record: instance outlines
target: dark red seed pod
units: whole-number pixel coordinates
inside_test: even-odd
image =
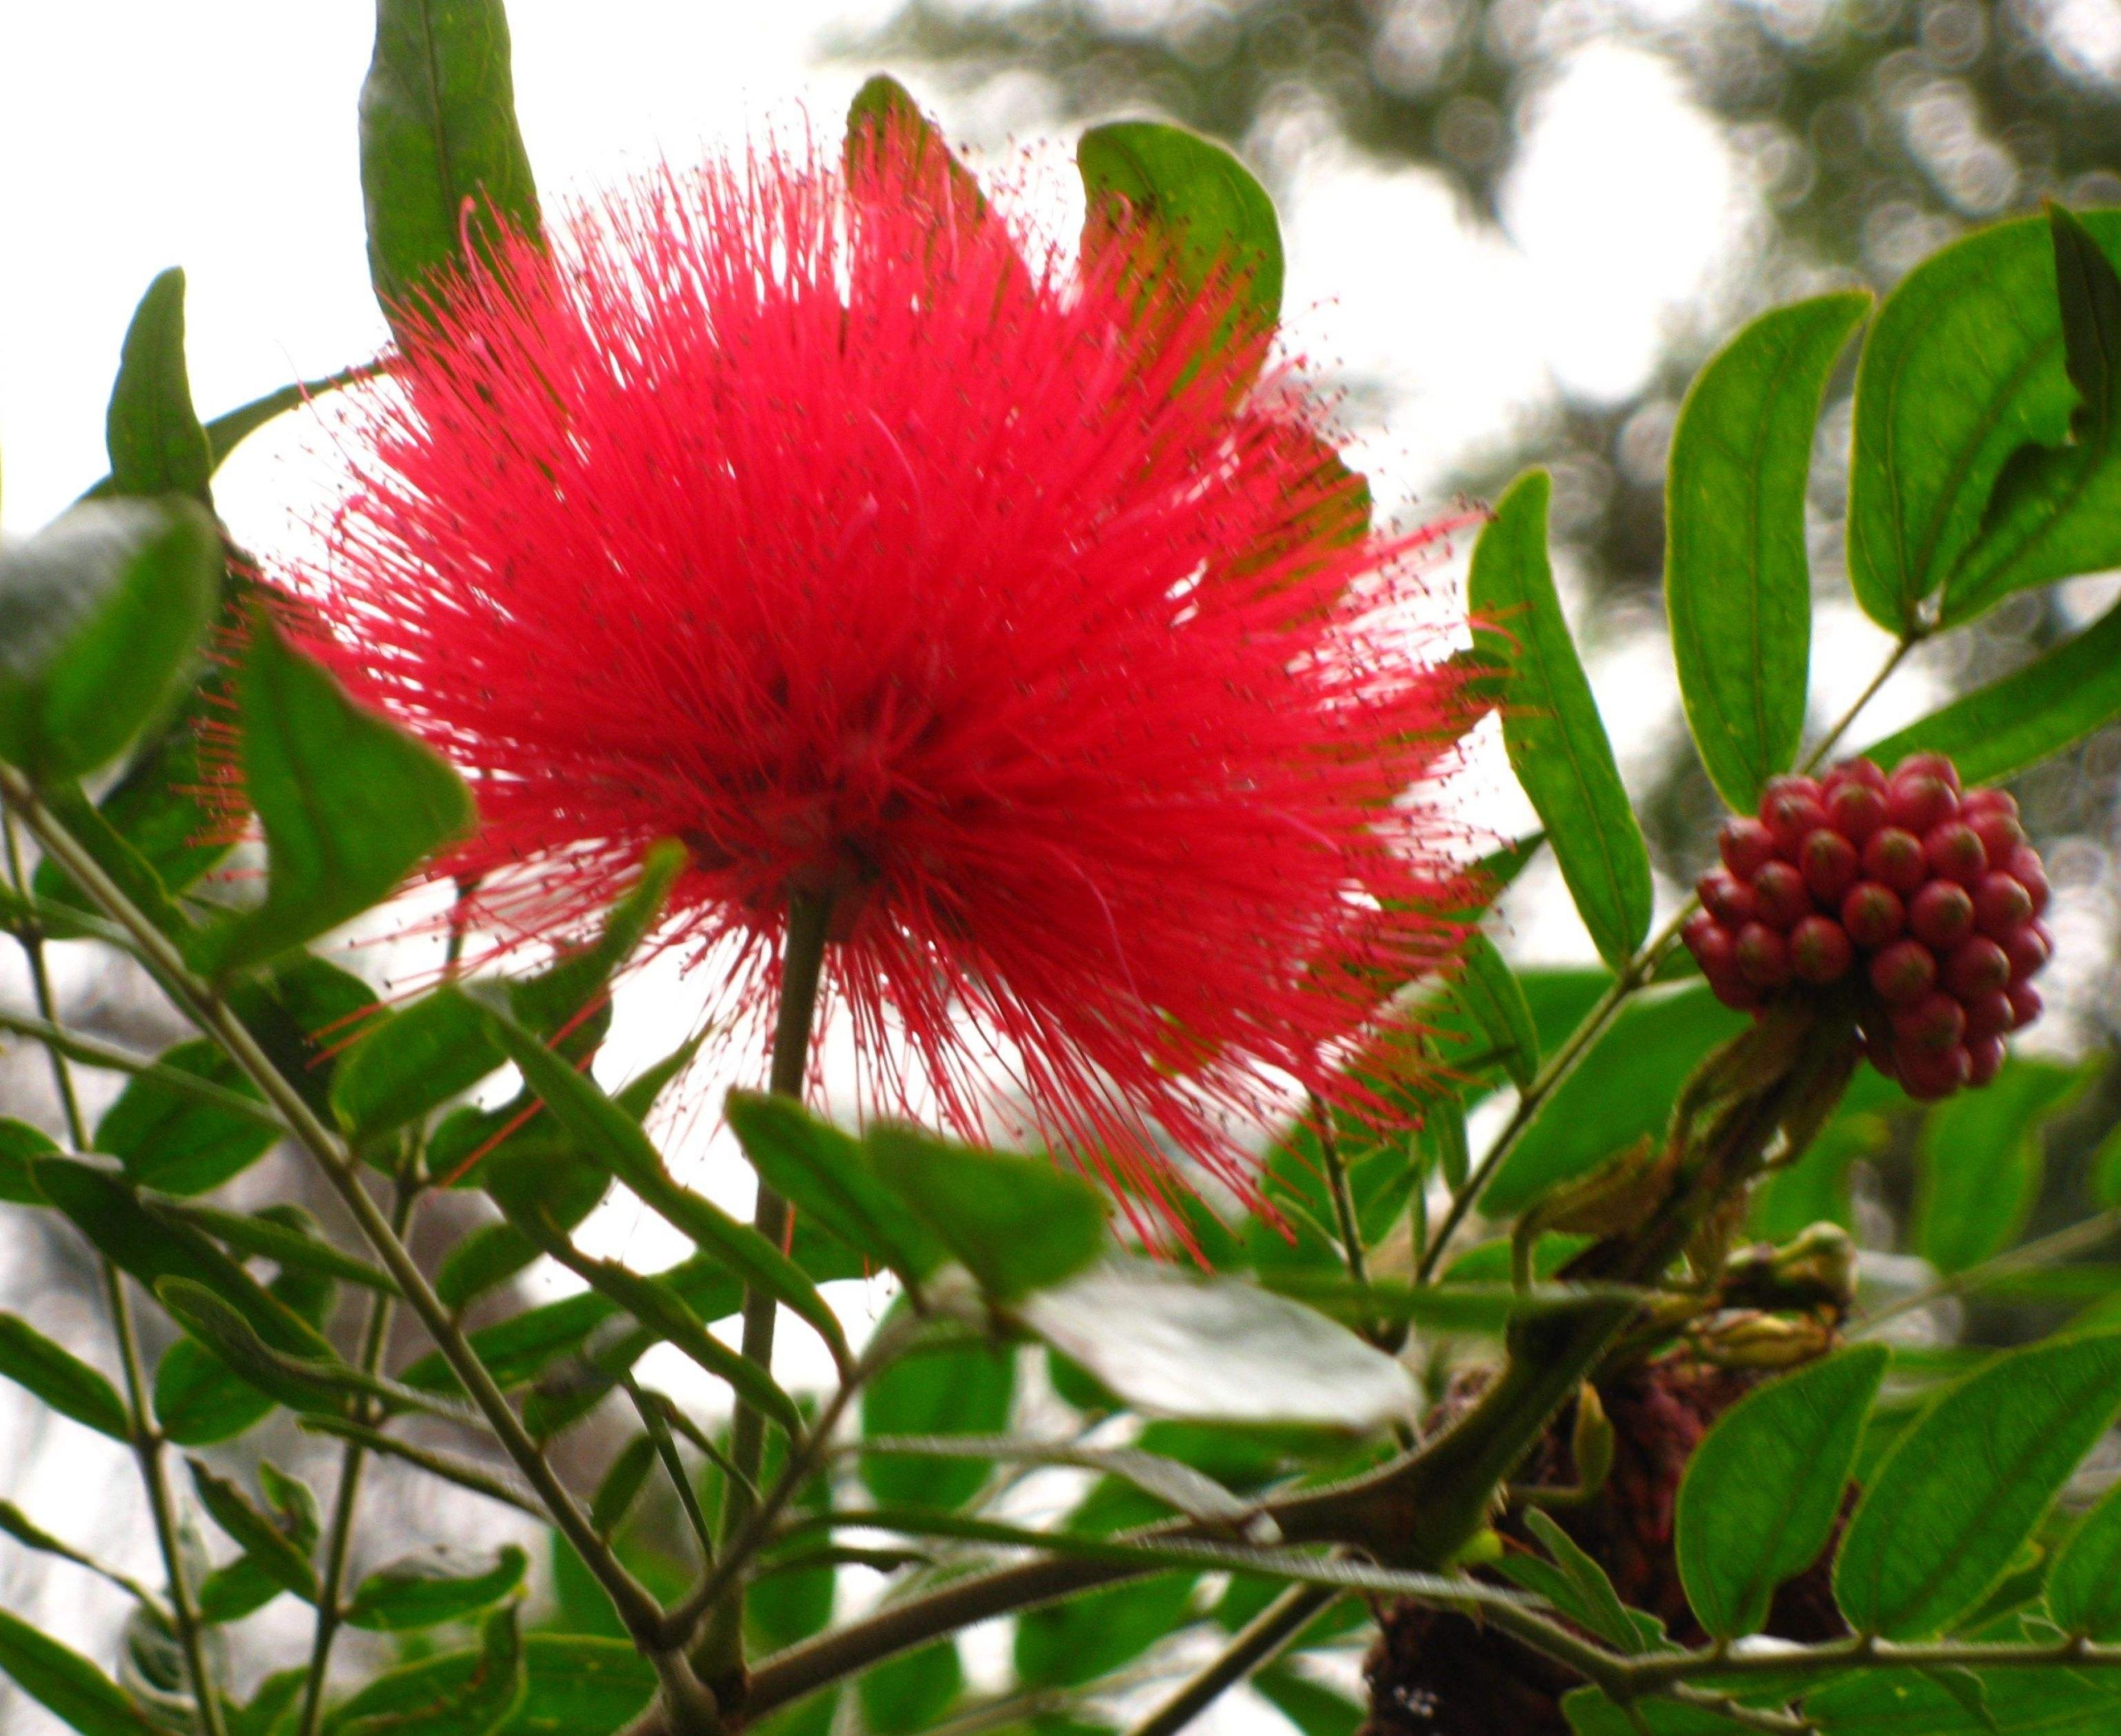
[[[1997,870],[1984,875],[1973,893],[1976,924],[1982,932],[2002,942],[2011,932],[2034,919],[2031,896],[2013,877]]]
[[[1909,1004],[1895,1009],[1890,1019],[1897,1046],[1926,1053],[1941,1052],[1959,1043],[1967,1027],[1965,1008],[1951,996],[1933,990]]]
[[[1977,935],[1952,950],[1945,962],[1942,977],[1946,987],[1965,1000],[2006,988],[2011,980],[2011,960],[1995,940]]]
[[[1735,968],[1733,937],[1731,931],[1706,910],[1697,912],[1688,921],[1683,931],[1683,940],[1706,976],[1729,975]]]
[[[1697,885],[1697,893],[1704,909],[1724,926],[1735,929],[1756,918],[1758,903],[1750,884],[1736,879],[1728,870],[1718,869],[1704,875]]]
[[[1932,880],[1924,884],[1907,903],[1907,919],[1910,933],[1937,952],[1948,951],[1970,936],[1975,929],[1975,902],[1964,887],[1948,880]]]
[[[1881,796],[1886,791],[1889,782],[1886,772],[1874,761],[1859,757],[1839,763],[1828,772],[1821,782],[1823,790],[1829,792],[1851,784],[1868,787]]]
[[[1886,803],[1882,791],[1867,784],[1851,782],[1839,785],[1829,791],[1825,804],[1829,824],[1859,847],[1886,824]]]
[[[1970,1038],[1965,1047],[1970,1057],[1969,1085],[1979,1088],[1991,1083],[2000,1070],[2005,1056],[2004,1044],[1999,1037],[1992,1035],[1980,1038]]]
[[[1928,867],[1920,836],[1899,826],[1890,826],[1872,835],[1862,850],[1862,867],[1867,878],[1881,883],[1904,895],[1914,893],[1928,877]]]
[[[2000,1036],[2013,1029],[2016,1020],[2007,993],[1999,991],[1970,998],[1965,1002],[1968,1040]]]
[[[2044,914],[2049,898],[2050,887],[2039,854],[2029,845],[2023,845],[2013,851],[2002,864],[2003,870],[2023,885],[2033,901],[2033,913],[2036,917]]]
[[[1901,939],[1873,955],[1868,973],[1873,987],[1887,1006],[1904,1006],[1917,1001],[1930,991],[1937,981],[1937,971],[1934,956],[1918,941]]]
[[[1813,911],[1814,905],[1803,875],[1791,864],[1777,860],[1764,866],[1755,875],[1752,883],[1758,920],[1786,932]]]
[[[1970,1052],[1964,1045],[1956,1045],[1939,1053],[1910,1052],[1903,1048],[1895,1051],[1900,1064],[1900,1081],[1909,1095],[1919,1101],[1935,1101],[1951,1095],[1970,1080],[1972,1069]]]
[[[1760,989],[1776,989],[1786,985],[1792,980],[1792,971],[1788,944],[1783,935],[1758,922],[1746,925],[1736,936],[1735,954],[1738,972],[1743,980]]]
[[[2016,800],[2009,791],[1999,788],[1984,787],[1965,792],[1961,799],[1961,814],[1970,820],[1978,817],[1999,814],[2016,820],[2021,810]]]
[[[1923,838],[1924,854],[1933,874],[1969,888],[1977,884],[1989,866],[1986,851],[1978,833],[1968,824],[1955,820],[1932,829]]]
[[[2011,931],[1999,942],[2008,962],[2010,981],[2021,982],[2038,973],[2052,957],[2053,948],[2051,936],[2043,924],[2032,921]]]
[[[1830,917],[1812,914],[1799,922],[1790,934],[1788,944],[1793,973],[1803,982],[1821,986],[1841,980],[1853,964],[1854,950],[1844,928]]]
[[[1984,813],[1970,816],[1963,807],[1961,818],[1980,838],[1991,865],[2007,861],[2012,852],[2027,842],[2027,836],[2019,821],[2009,815],[1996,813]]]
[[[1807,835],[1801,847],[1798,865],[1806,886],[1824,908],[1835,908],[1860,876],[1861,863],[1857,847],[1839,831],[1825,827]]]
[[[2033,1023],[2040,1015],[2044,1005],[2039,992],[2029,983],[2022,982],[2011,986],[2007,994],[2013,1016],[2013,1029],[2021,1029]]]
[[[1956,796],[1960,789],[1960,779],[1957,768],[1949,757],[1941,753],[1924,750],[1904,756],[1895,768],[1893,776],[1895,780],[1912,775],[1926,775],[1937,778]]]
[[[1870,951],[1886,946],[1899,938],[1904,926],[1905,912],[1902,898],[1889,887],[1874,881],[1859,882],[1844,899],[1840,912],[1841,923],[1855,945]]]
[[[1887,792],[1888,824],[1920,836],[1956,817],[1957,799],[1951,786],[1931,772],[1895,773]]]
[[[1727,819],[1722,827],[1718,841],[1719,854],[1725,866],[1740,880],[1749,881],[1762,866],[1774,857],[1774,836],[1765,824],[1755,817],[1741,815]]]

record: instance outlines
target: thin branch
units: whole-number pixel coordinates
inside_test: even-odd
[[[147,921],[14,768],[0,764],[0,797],[100,908],[130,932],[167,992],[202,1032],[215,1039],[283,1117],[296,1140],[316,1161],[509,1456],[547,1507],[549,1516],[601,1583],[630,1631],[650,1645],[662,1613],[653,1598],[597,1536],[586,1515],[529,1435],[491,1375],[361,1182],[357,1162],[337,1135],[327,1128],[215,990],[196,976],[168,938]]]
[[[1276,1657],[1315,1616],[1334,1603],[1340,1594],[1329,1588],[1299,1584],[1285,1589],[1237,1634],[1219,1655],[1133,1728],[1130,1736],[1175,1736],[1225,1692]]]
[[[2121,1232],[2121,1207],[2116,1207],[1950,1275],[1922,1291],[1896,1300],[1864,1318],[1853,1328],[1853,1336],[1861,1337],[1873,1332],[1889,1321],[1951,1297],[1980,1289],[1990,1282],[2022,1269],[2034,1268],[2096,1248]]]
[[[260,1123],[283,1136],[290,1136],[290,1130],[269,1106],[199,1076],[68,1029],[48,1020],[0,1009],[0,1031],[9,1031],[36,1041],[56,1055],[101,1070],[119,1071],[155,1082],[175,1094]]]
[[[490,1473],[486,1468],[458,1456],[422,1447],[377,1430],[333,1416],[311,1416],[297,1418],[297,1426],[306,1432],[327,1435],[347,1441],[357,1440],[371,1450],[401,1459],[444,1480],[543,1521],[549,1518],[546,1510],[527,1490],[515,1486]]]

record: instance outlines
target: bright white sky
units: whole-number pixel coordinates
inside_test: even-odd
[[[152,275],[173,263],[188,270],[191,377],[203,415],[371,355],[385,336],[366,281],[353,116],[373,16],[361,0],[78,1],[40,7],[0,0],[0,525],[16,537],[35,530],[103,472],[103,409],[128,316]],[[1455,456],[1500,436],[1556,387],[1618,397],[1640,383],[1668,321],[1702,296],[1746,218],[1746,197],[1718,140],[1652,62],[1616,49],[1593,48],[1543,103],[1501,237],[1466,222],[1434,179],[1326,156],[1308,171],[1285,214],[1297,348],[1388,389],[1387,424],[1365,446],[1388,502],[1426,490]],[[832,126],[865,69],[818,65],[815,45],[825,29],[879,16],[885,1],[512,0],[515,74],[522,125],[548,203],[606,184],[662,152],[682,159],[799,104]],[[223,471],[218,497],[239,539],[263,550],[284,543],[319,495],[301,455],[299,417],[249,443]],[[1597,675],[1623,752],[1664,722],[1669,678],[1624,658]],[[907,79],[955,132],[992,147],[1042,138],[1040,114],[954,101],[916,68]],[[106,1657],[114,1607],[68,1576],[38,1612],[65,1636]],[[7,1491],[53,1518],[77,1504],[85,1478],[123,1469],[46,1457]],[[600,1238],[650,1265],[672,1253],[631,1213]],[[636,997],[613,1047],[655,1054],[669,1046]],[[1268,1715],[1238,1701],[1226,1727],[1261,1729]],[[1574,936],[1521,935],[1534,952],[1575,948]]]

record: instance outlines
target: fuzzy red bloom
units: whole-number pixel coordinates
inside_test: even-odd
[[[673,901],[674,938],[730,964],[734,1001],[758,1012],[773,992],[790,893],[834,900],[827,990],[887,1097],[923,1080],[960,1127],[976,1123],[980,1080],[996,1058],[1026,1086],[1040,1128],[1137,1197],[1163,1197],[1156,1129],[1242,1184],[1224,1109],[1256,1108],[1275,1073],[1323,1085],[1393,987],[1443,956],[1447,926],[1407,911],[1451,901],[1448,833],[1429,799],[1468,716],[1435,623],[1410,625],[1410,549],[1354,529],[1360,496],[1285,371],[1252,385],[1270,335],[1245,326],[1240,283],[1186,295],[1154,286],[1145,240],[1110,245],[1084,267],[977,205],[917,139],[890,134],[849,174],[799,150],[647,180],[576,216],[546,255],[524,241],[438,299],[343,437],[354,476],[316,562],[290,578],[315,609],[321,650],[353,688],[450,755],[475,783],[483,827],[445,870],[481,880],[482,914],[511,934],[552,937],[615,895],[652,839],[675,834],[692,852]]]

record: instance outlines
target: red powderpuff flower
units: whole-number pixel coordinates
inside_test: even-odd
[[[343,442],[352,474],[316,558],[291,576],[325,656],[354,690],[448,754],[474,783],[483,824],[442,870],[479,882],[478,912],[510,936],[552,938],[615,896],[652,840],[674,833],[691,847],[669,937],[726,966],[735,1010],[766,1012],[791,894],[832,899],[827,998],[851,1015],[868,1085],[903,1104],[922,1081],[953,1125],[968,1132],[997,1059],[1025,1086],[1039,1128],[1132,1197],[1169,1205],[1158,1132],[1242,1188],[1246,1169],[1226,1112],[1260,1110],[1277,1075],[1327,1090],[1387,991],[1443,959],[1457,880],[1434,784],[1470,715],[1434,623],[1410,628],[1411,539],[1373,541],[1352,524],[1361,497],[1287,374],[1252,385],[1271,334],[1247,324],[1233,277],[1186,293],[1140,234],[1079,264],[995,216],[921,138],[893,128],[850,170],[799,149],[649,180],[576,215],[546,253],[519,239],[414,317],[387,380],[357,401]]]

